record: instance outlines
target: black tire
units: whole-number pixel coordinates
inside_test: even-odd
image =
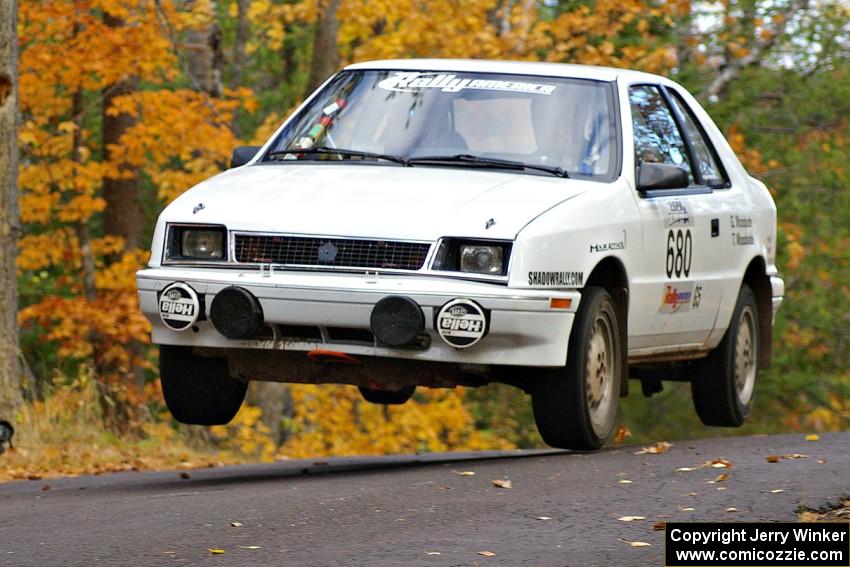
[[[759,360],[759,320],[756,298],[750,287],[745,284],[741,288],[729,327],[720,344],[704,359],[690,363],[692,397],[698,416],[705,425],[713,426],[740,427],[749,415],[751,410]]]
[[[197,425],[221,425],[229,423],[236,414],[244,399],[248,383],[230,377],[227,358],[202,357],[193,354],[191,347],[160,345],[160,374],[163,394],[167,407],[175,419],[181,423]]]
[[[615,426],[620,387],[622,345],[616,306],[607,291],[602,288],[590,287],[583,290],[580,306],[572,327],[566,366],[554,369],[541,369],[532,389],[532,403],[538,431],[545,442],[552,447],[576,450],[594,450],[603,446],[611,436]],[[594,404],[590,397],[599,395],[598,401]],[[594,382],[588,381],[589,373],[596,378]],[[592,387],[595,382],[599,388]]]
[[[415,385],[408,385],[397,391],[381,390],[376,390],[363,387],[359,387],[362,397],[367,401],[371,403],[385,405],[401,405],[408,401],[414,394],[416,387]]]

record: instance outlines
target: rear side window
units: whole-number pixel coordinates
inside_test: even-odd
[[[727,181],[711,146],[702,129],[697,125],[696,120],[687,106],[678,93],[668,88],[672,105],[679,118],[684,130],[684,135],[689,139],[693,152],[701,183],[710,187],[720,187],[725,186]]]
[[[650,162],[676,165],[688,171],[690,183],[694,184],[694,177],[687,150],[675,120],[661,93],[657,87],[649,85],[641,85],[630,88],[630,102],[632,114],[636,163]]]

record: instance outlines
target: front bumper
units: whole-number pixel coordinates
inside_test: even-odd
[[[152,324],[152,342],[158,344],[230,349],[255,349],[305,351],[321,349],[359,355],[469,364],[532,366],[561,366],[565,364],[571,326],[581,298],[579,291],[512,289],[501,285],[438,277],[281,271],[269,272],[235,270],[168,267],[142,270],[136,274],[141,309]],[[425,316],[425,332],[431,337],[430,346],[423,349],[391,348],[366,340],[335,339],[329,328],[369,330],[372,309],[379,300],[390,295],[410,297],[420,306]],[[209,308],[216,293],[228,286],[238,286],[247,290],[259,300],[267,324],[275,336],[267,338],[232,340],[221,335],[209,321]],[[444,342],[434,328],[435,313],[445,304],[457,298],[472,299],[489,312],[488,333],[478,343],[467,349],[457,349]],[[193,328],[177,332],[163,324],[159,316],[159,293],[172,282],[182,282],[192,287],[203,300],[204,312]],[[308,339],[286,336],[287,328],[317,328],[322,338]],[[551,308],[551,299],[570,299],[570,308]]]

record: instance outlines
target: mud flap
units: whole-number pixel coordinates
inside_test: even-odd
[[[620,336],[620,343],[621,347],[620,352],[621,357],[620,370],[620,398],[628,397],[629,391],[628,345],[628,315],[629,293],[627,288],[612,288],[611,294],[618,308],[618,313]]]

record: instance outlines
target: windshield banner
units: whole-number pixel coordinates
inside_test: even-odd
[[[379,82],[378,86],[385,90],[405,92],[414,92],[419,89],[430,88],[439,89],[443,92],[458,92],[465,89],[516,92],[546,95],[551,95],[558,86],[549,84],[515,81],[463,78],[456,75],[443,73],[397,72],[396,74]]]

